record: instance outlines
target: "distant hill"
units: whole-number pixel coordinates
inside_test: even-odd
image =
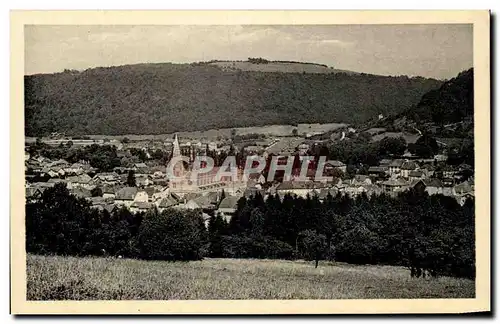
[[[176,64],[164,63],[158,64],[142,64],[89,69],[82,72],[68,71],[60,73],[25,76],[25,136],[42,136],[57,131],[70,135],[95,134],[111,135],[134,134],[163,134],[171,132],[268,125],[274,124],[323,123],[350,123],[361,122],[382,114],[386,115],[399,113],[418,103],[423,94],[440,86],[442,82],[433,79],[383,76],[337,72],[327,73],[293,73],[229,70],[210,63]],[[316,69],[315,64],[308,64]]]

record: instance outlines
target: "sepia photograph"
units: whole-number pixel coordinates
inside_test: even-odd
[[[18,12],[11,16],[17,60],[11,76],[17,87],[12,148],[12,203],[11,226],[13,293],[21,304],[15,311],[85,312],[75,301],[93,301],[105,312],[107,301],[122,301],[120,313],[196,313],[196,307],[221,313],[294,313],[299,301],[341,313],[344,305],[354,307],[354,312],[376,312],[371,301],[394,311],[410,312],[396,302],[415,304],[415,312],[445,312],[446,304],[456,302],[451,311],[489,310],[490,275],[489,11],[415,12],[294,14],[227,12],[185,12],[129,13],[130,20],[119,14]],[[250,302],[239,312],[231,302]],[[296,313],[315,313],[315,308],[306,306]],[[265,301],[284,301],[277,309]],[[98,310],[96,304],[87,304],[89,314]],[[207,302],[206,307],[184,302]]]

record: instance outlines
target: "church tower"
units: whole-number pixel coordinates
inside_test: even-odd
[[[173,149],[172,158],[176,157],[181,156],[180,145],[179,143],[177,134],[175,134],[174,137],[173,145]]]
[[[172,159],[176,158],[181,156],[181,153],[180,146],[177,134],[175,134],[173,144]],[[182,176],[184,175],[186,170],[185,171],[184,165],[182,161],[178,161],[175,165],[173,171],[174,175],[177,177]]]

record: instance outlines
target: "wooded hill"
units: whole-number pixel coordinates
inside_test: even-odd
[[[437,136],[452,137],[467,137],[473,132],[474,122],[474,87],[473,68],[460,72],[456,77],[446,81],[440,86],[425,93],[419,101],[410,107],[398,113],[387,116],[381,120],[374,119],[358,126],[361,130],[376,127],[381,127],[386,128],[391,131],[400,131],[404,130],[412,132],[416,132],[415,126],[422,131],[426,132],[430,132]]]
[[[457,77],[451,79],[442,84],[439,88],[430,91],[424,95],[418,104],[410,108],[407,113],[408,117],[418,122],[432,122],[439,124],[456,123],[468,118],[472,118],[474,114],[474,86],[473,69],[472,68],[458,74]]]
[[[386,115],[399,113],[418,103],[423,94],[440,86],[442,82],[432,79],[341,73],[320,74],[316,73],[290,73],[247,71],[229,71],[210,64],[143,64],[89,69],[82,72],[68,71],[61,73],[25,76],[25,136],[42,136],[57,131],[70,135],[95,134],[115,135],[130,134],[163,134],[178,131],[185,131],[281,124],[342,122],[349,123],[359,123],[382,114]]]

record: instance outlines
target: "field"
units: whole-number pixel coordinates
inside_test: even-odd
[[[232,130],[234,129],[237,135],[260,134],[268,136],[275,136],[279,137],[283,136],[291,136],[294,129],[297,129],[299,135],[316,132],[326,132],[347,126],[347,124],[340,123],[310,124],[303,123],[295,126],[293,125],[271,125],[255,127],[241,127],[214,129],[203,131],[181,132],[177,132],[179,137],[185,139],[191,139],[195,140],[206,139],[214,141],[220,137],[230,138]],[[162,141],[168,139],[173,139],[174,133],[166,134],[136,135],[132,134],[116,136],[112,135],[86,135],[93,140],[120,140],[126,137],[133,141],[158,140]],[[28,143],[34,143],[37,139],[34,137],[26,137],[25,140]]]
[[[335,69],[332,67],[328,67],[324,65],[311,63],[287,62],[270,62],[266,64],[254,64],[250,62],[222,61],[214,62],[209,64],[218,66],[224,69],[231,70],[253,71],[268,72],[295,73],[335,73],[358,74],[357,72]]]
[[[158,261],[147,261],[105,258],[85,258],[27,255],[27,300],[151,300],[216,299],[345,299],[408,298],[475,298],[475,283],[470,280],[444,277],[435,279],[411,279],[408,270],[400,267],[382,266],[357,266],[322,262],[316,270],[310,262],[270,260],[206,259],[202,261],[169,263]]]

